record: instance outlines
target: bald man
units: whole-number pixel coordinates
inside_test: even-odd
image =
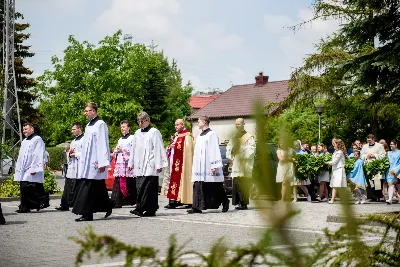
[[[244,129],[245,123],[243,118],[238,118],[235,122],[236,133],[227,145],[227,150],[226,154],[228,158],[232,160],[232,170],[231,174],[233,181],[232,204],[236,205],[235,209],[242,210],[246,210],[249,203],[249,192],[248,188],[249,180],[252,176],[252,171],[256,146],[254,137]]]
[[[170,203],[164,208],[169,209],[173,209],[184,204],[191,206],[193,198],[193,185],[191,181],[191,173],[193,161],[194,139],[191,133],[185,128],[183,119],[176,119],[175,125],[176,133],[171,137],[171,141],[167,149],[167,155],[169,162],[170,169],[169,171],[170,177],[167,195]]]

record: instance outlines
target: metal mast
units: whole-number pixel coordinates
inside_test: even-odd
[[[14,54],[15,50],[14,43],[15,21],[16,18],[15,13],[15,0],[4,0],[4,5],[3,9],[4,13],[3,26],[3,42],[2,46],[3,52],[4,91],[3,107],[2,111],[3,119],[2,145],[6,144],[10,145],[13,150],[22,140],[22,135],[17,91],[15,70],[14,65]],[[3,153],[0,153],[1,157],[0,167],[3,168]],[[2,170],[1,168],[0,177],[2,174]]]

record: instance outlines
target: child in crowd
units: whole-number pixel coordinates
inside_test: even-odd
[[[355,193],[356,199],[356,204],[364,204],[366,201],[366,193],[365,189],[366,187],[366,179],[364,173],[364,161],[360,159],[360,153],[358,150],[354,150],[353,153],[356,160],[353,170],[348,174],[348,179],[350,183],[351,187]]]

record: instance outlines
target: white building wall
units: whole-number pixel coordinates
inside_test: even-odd
[[[219,138],[219,142],[222,143],[226,140],[229,140],[232,135],[235,131],[235,120],[237,119],[218,119],[220,120],[214,119],[216,120],[211,120],[210,127],[211,129],[217,133]],[[245,119],[245,130],[250,133],[254,136],[256,136],[256,123],[255,119],[253,119],[247,118],[249,119]],[[195,138],[199,135],[201,131],[198,128],[197,124],[197,120],[193,121],[192,122],[192,133]]]

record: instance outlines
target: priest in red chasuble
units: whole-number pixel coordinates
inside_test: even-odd
[[[167,197],[169,200],[169,204],[164,208],[173,209],[183,204],[190,205],[192,204],[193,192],[193,184],[191,181],[191,174],[193,159],[194,143],[194,139],[192,135],[184,126],[184,119],[177,119],[175,125],[176,133],[172,136],[171,141],[167,149],[167,156],[169,160],[170,170],[170,179],[167,193]]]

